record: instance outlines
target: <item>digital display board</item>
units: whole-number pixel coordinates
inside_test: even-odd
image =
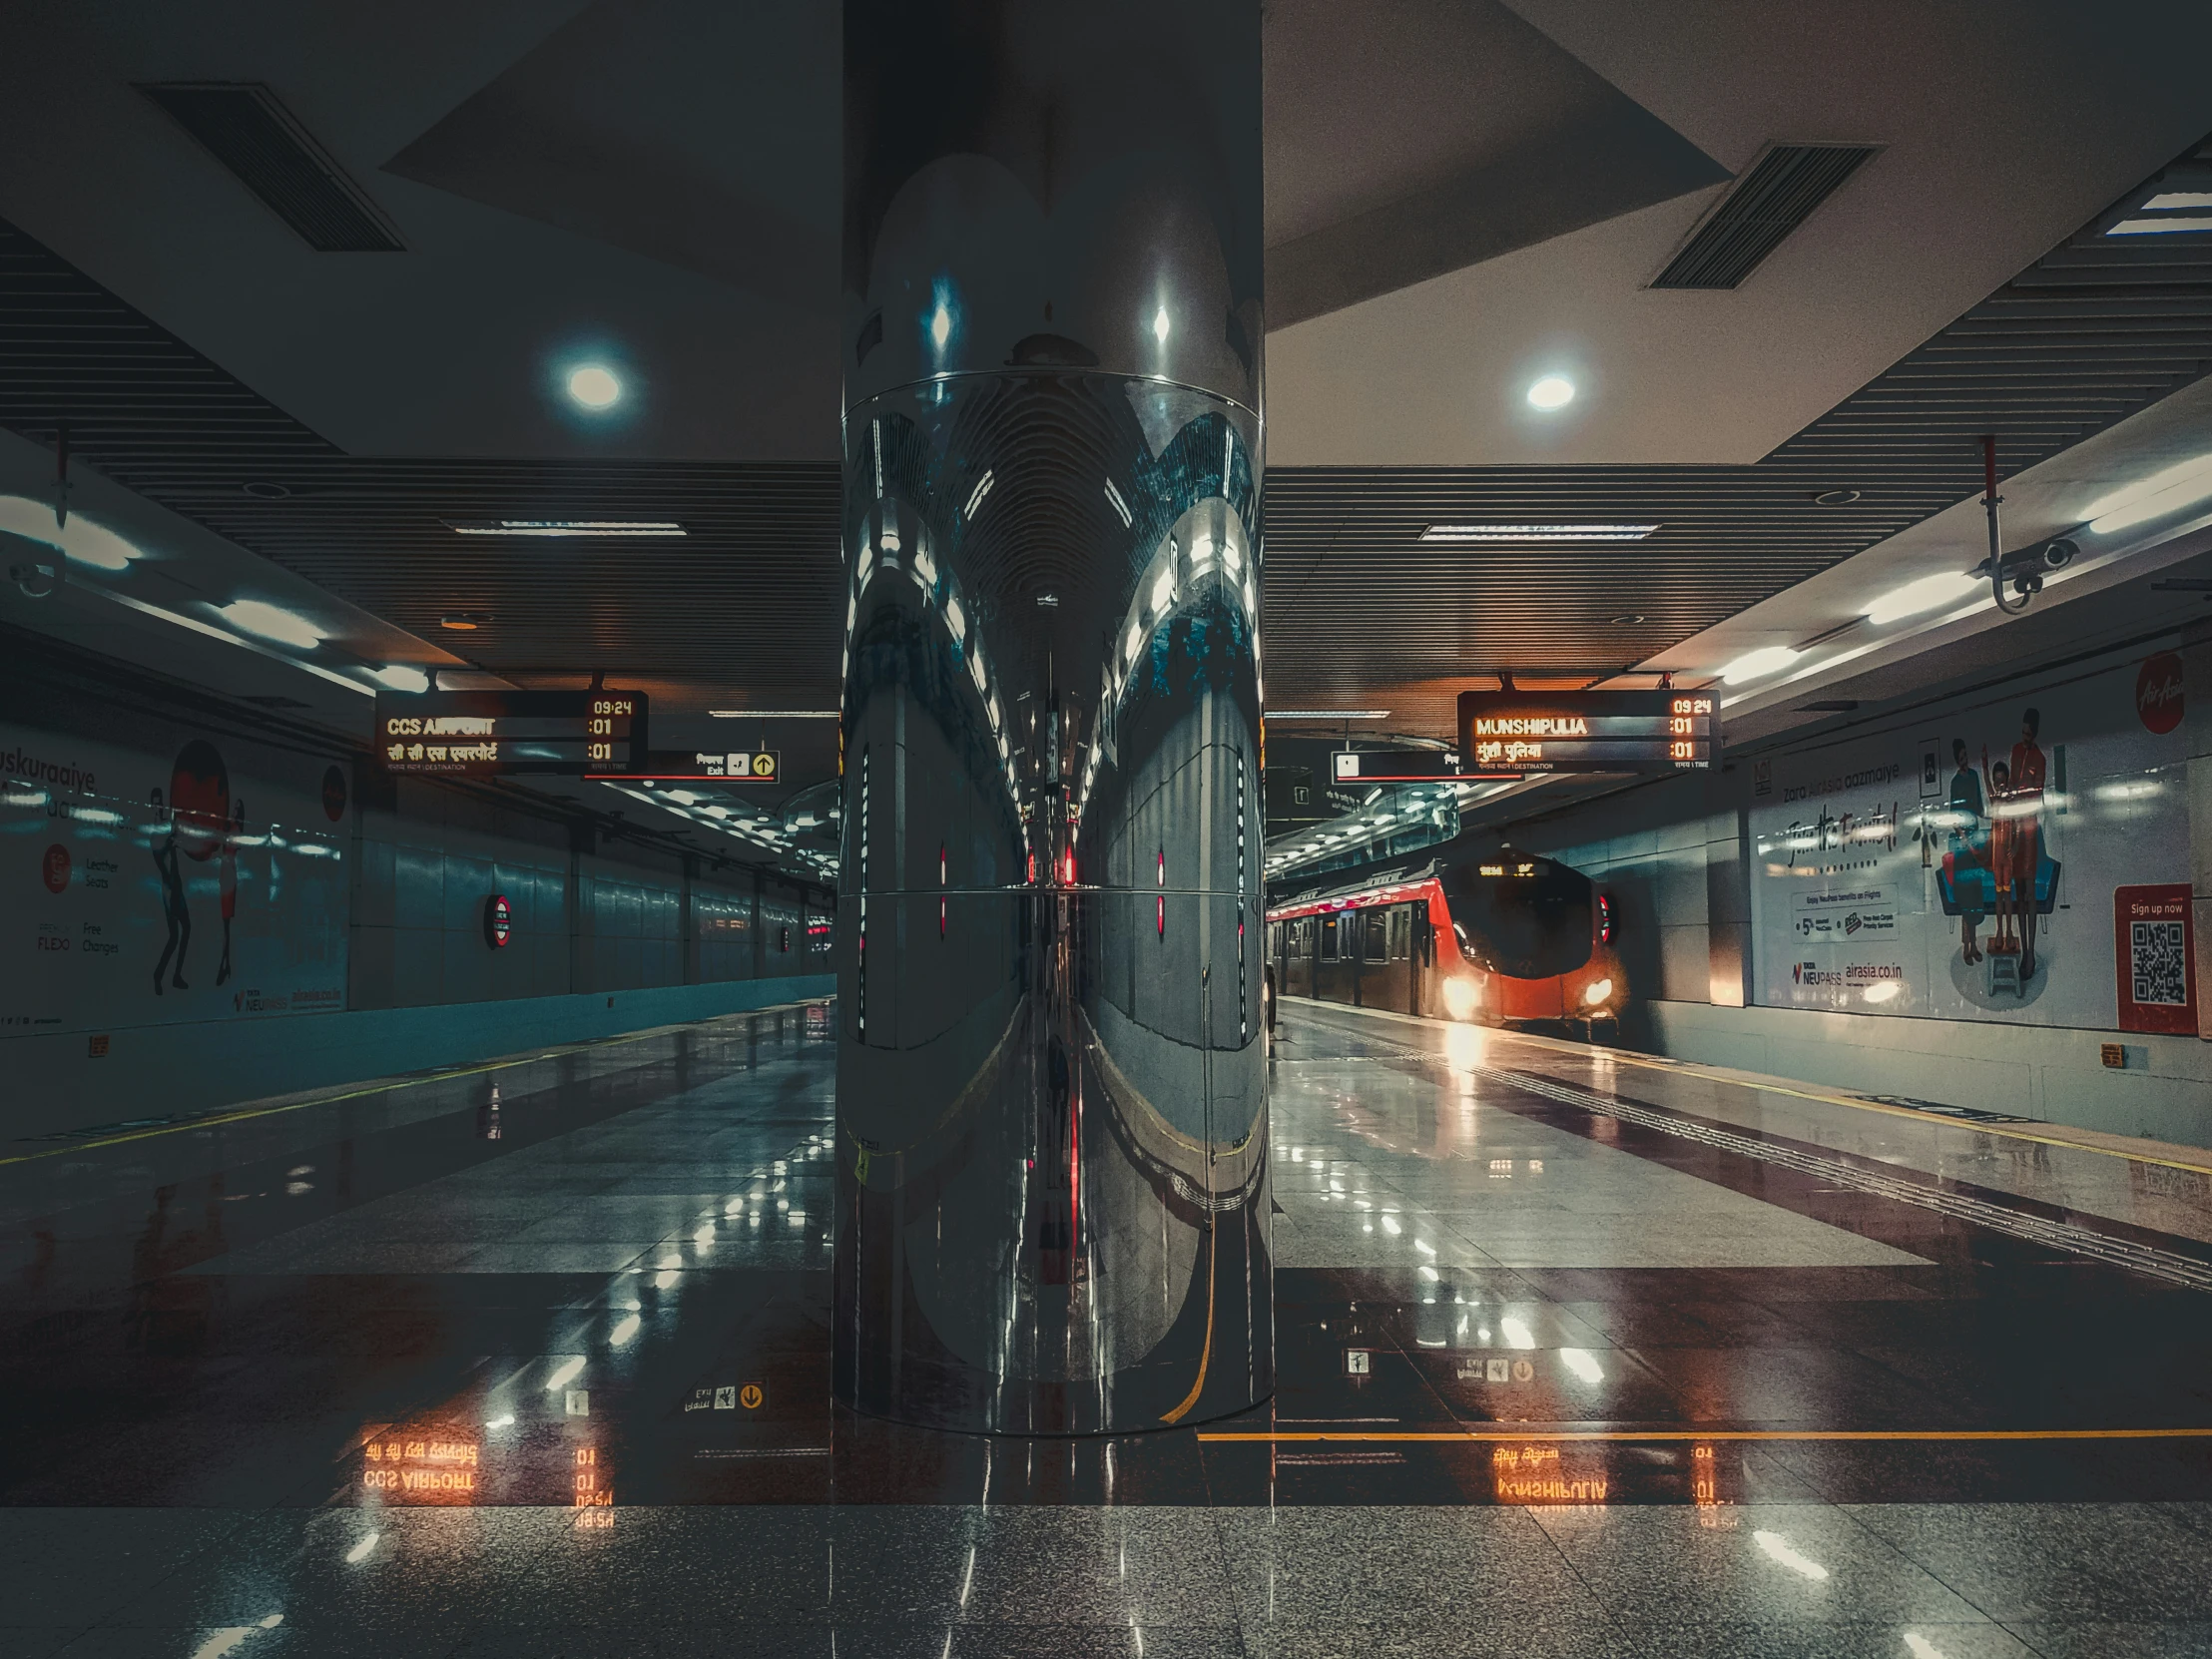
[[[1457,698],[1461,760],[1474,772],[1559,773],[1657,773],[1711,768],[1718,749],[1718,698],[1711,692],[1648,691],[1541,693],[1469,691]]]
[[[516,774],[617,775],[633,773],[646,752],[647,697],[634,691],[483,691],[377,695],[374,750],[387,773],[483,776]]]

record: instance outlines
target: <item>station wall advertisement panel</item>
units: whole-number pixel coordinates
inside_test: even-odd
[[[235,738],[178,733],[144,749],[119,747],[0,724],[0,1037],[84,1031],[97,1046],[111,1030],[142,1025],[338,1011],[345,1006],[351,801],[345,764]]]
[[[1936,706],[1895,729],[1751,762],[1751,886],[1759,1001],[1765,1005],[2129,1031],[2195,1032],[2197,996],[2191,946],[2181,660],[2175,645],[2074,666]]]

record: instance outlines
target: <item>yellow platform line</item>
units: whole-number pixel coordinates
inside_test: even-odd
[[[1549,1052],[1603,1056],[1611,1062],[1674,1075],[1687,1073],[1709,1082],[1913,1120],[1942,1128],[1996,1136],[2208,1176],[2212,1176],[2212,1164],[2200,1164],[2034,1132],[2013,1126],[1981,1123],[1868,1099],[1816,1091],[1758,1079],[1760,1074],[1733,1073],[1697,1062],[1645,1055],[1596,1044],[1573,1044],[1532,1034],[1473,1026],[1386,1010],[1358,1008],[1314,998],[1296,998],[1315,1007],[1400,1021],[1438,1030],[1471,1029],[1480,1031],[1485,1038],[1525,1044]],[[1658,1102],[1666,1110],[1694,1115],[1688,1107]],[[1435,1057],[1449,1063],[1449,1055],[1438,1050]],[[1573,1078],[1553,1078],[1557,1082],[1574,1084]]]
[[[1728,1441],[1914,1442],[1990,1441],[2001,1442],[2134,1439],[2212,1439],[2212,1427],[2156,1427],[2148,1428],[2016,1429],[1701,1429],[1587,1430],[1498,1429],[1435,1431],[1198,1431],[1198,1440],[1213,1443],[1458,1443]]]
[[[0,1158],[0,1167],[93,1150],[165,1135],[220,1126],[379,1094],[432,1085],[557,1058],[602,1047],[617,1046],[661,1036],[705,1020],[649,1028],[642,1031],[558,1046],[552,1049],[437,1072],[427,1076],[379,1081],[338,1092],[276,1105],[244,1107],[230,1111]],[[814,1005],[810,1000],[751,1009],[713,1018],[732,1018]]]

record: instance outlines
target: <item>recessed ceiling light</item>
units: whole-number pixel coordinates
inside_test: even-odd
[[[2154,196],[2142,205],[2144,211],[2169,211],[2181,209],[2212,209],[2212,193],[2198,192],[2163,192]]]
[[[1866,606],[1863,614],[1874,624],[1883,625],[1948,604],[1963,603],[1983,587],[1983,582],[1972,576],[1944,570],[1908,583],[1877,597]]]
[[[1436,524],[1425,527],[1419,539],[1426,542],[1555,543],[1641,541],[1661,527],[1655,523],[1515,524]]]
[[[612,407],[621,399],[623,392],[622,382],[610,368],[599,364],[586,364],[573,369],[567,377],[566,386],[569,396],[582,407],[596,411]]]
[[[725,719],[796,720],[834,720],[840,718],[840,711],[833,709],[812,710],[760,710],[727,709],[707,711],[711,718]]]
[[[420,693],[429,690],[430,678],[423,670],[409,665],[389,665],[369,670],[369,677],[387,689],[405,693]]]
[[[1801,654],[1793,648],[1778,645],[1758,649],[1742,655],[1725,666],[1721,672],[1724,682],[1732,685],[1773,674],[1795,662]]]
[[[1367,720],[1387,718],[1389,710],[1322,709],[1265,710],[1266,718],[1273,720]]]
[[[1643,624],[1647,619],[1644,615],[1631,613],[1616,616],[1610,619],[1610,624],[1614,626],[1631,626]]]
[[[1814,494],[1813,499],[1816,504],[1832,507],[1847,505],[1858,501],[1862,494],[1861,490],[1849,488],[1838,488]]]
[[[682,523],[674,521],[541,520],[534,521],[497,520],[493,521],[445,521],[458,534],[482,536],[572,538],[664,537],[682,537],[688,534]]]
[[[240,600],[219,608],[219,614],[234,626],[244,631],[303,649],[310,649],[321,642],[323,635],[313,625],[297,615],[271,604],[255,600]]]
[[[288,498],[291,493],[290,489],[283,484],[267,481],[249,481],[242,485],[243,491],[253,497],[266,500],[279,500]]]
[[[446,629],[458,631],[472,631],[492,622],[491,614],[482,612],[453,612],[440,617],[440,626]]]
[[[1547,374],[1532,382],[1525,393],[1528,404],[1539,410],[1550,411],[1562,408],[1572,401],[1576,393],[1576,387],[1570,379],[1561,374]]]

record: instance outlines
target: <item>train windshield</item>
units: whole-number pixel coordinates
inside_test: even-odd
[[[1592,952],[1593,882],[1572,867],[1550,859],[1514,853],[1508,850],[1448,865],[1438,871],[1461,952],[1484,969],[1520,978],[1539,978],[1570,972],[1586,964]]]

